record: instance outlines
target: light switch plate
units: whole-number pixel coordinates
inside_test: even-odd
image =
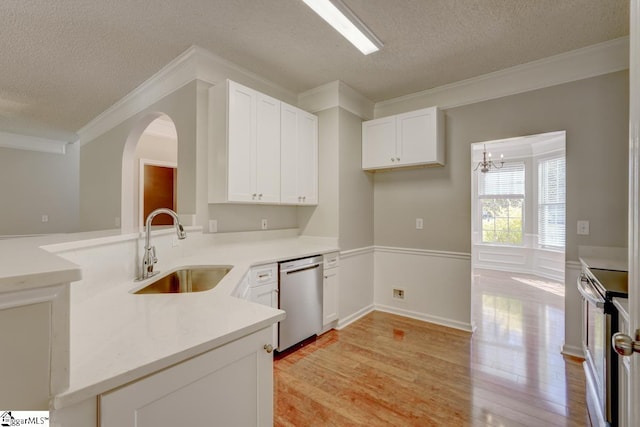
[[[218,231],[218,227],[217,220],[209,220],[209,232],[211,233],[215,233]]]
[[[577,223],[577,234],[580,235],[589,235],[589,221],[585,220],[578,220]]]
[[[416,218],[416,229],[423,229],[423,218]]]

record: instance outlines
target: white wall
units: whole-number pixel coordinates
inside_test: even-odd
[[[67,144],[65,154],[57,154],[6,148],[0,148],[0,201],[2,208],[0,227],[0,235],[21,235],[72,232],[78,230],[79,200],[78,192],[79,186],[79,144]],[[42,222],[42,215],[48,215],[48,222]]]

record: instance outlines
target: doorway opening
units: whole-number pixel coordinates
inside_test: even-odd
[[[139,139],[136,148],[135,156],[138,161],[138,210],[139,214],[138,223],[142,228],[149,213],[158,208],[167,208],[177,211],[177,132],[173,122],[167,115],[162,115],[150,123],[145,129]],[[161,215],[154,221],[154,225],[172,225],[172,218],[166,215]]]
[[[521,370],[549,370],[543,365],[552,363],[564,368],[560,351],[564,341],[564,293],[566,214],[566,176],[565,131],[505,139],[471,144],[472,174],[471,184],[472,250],[472,311],[471,316],[476,332],[474,339],[494,342],[496,352],[487,357],[496,363],[519,364]],[[493,164],[486,167],[487,159],[493,159]],[[534,352],[530,347],[535,341]]]

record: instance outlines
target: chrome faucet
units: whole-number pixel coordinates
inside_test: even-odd
[[[186,233],[180,223],[177,215],[173,210],[166,208],[160,208],[151,212],[146,219],[145,228],[146,237],[145,240],[145,251],[142,263],[142,271],[140,277],[135,280],[139,281],[144,280],[153,276],[159,272],[154,272],[154,265],[157,261],[155,246],[150,246],[150,240],[151,224],[156,215],[163,214],[168,214],[173,218],[178,238],[181,240],[186,238]]]

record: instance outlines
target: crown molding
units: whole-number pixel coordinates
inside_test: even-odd
[[[364,119],[369,119],[373,118],[374,110],[374,103],[343,82],[337,80],[301,93],[298,97],[298,102],[301,107],[314,113],[331,108],[340,107]]]
[[[375,114],[376,118],[436,105],[443,109],[447,109],[503,97],[614,72],[629,69],[629,37],[623,37],[605,42],[538,60],[431,89],[376,103]]]
[[[197,62],[196,57],[199,48],[193,45],[144,82],[131,92],[89,122],[78,131],[81,146],[86,144],[154,103],[195,79]]]
[[[0,147],[7,148],[41,152],[55,154],[66,154],[66,145],[74,142],[26,135],[6,132],[0,132]]]
[[[199,80],[213,85],[230,78],[276,97],[290,101],[296,100],[296,96],[292,92],[280,87],[252,72],[234,64],[196,45],[193,45],[148,79],[139,86],[81,128],[78,132],[81,146],[88,143],[131,117],[143,111],[166,96],[195,80]]]

